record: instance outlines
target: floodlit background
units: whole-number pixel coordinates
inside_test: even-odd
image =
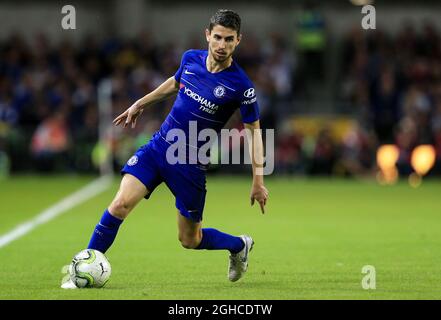
[[[199,299],[226,298],[240,299],[441,298],[439,264],[441,216],[441,19],[440,1],[172,1],[143,0],[81,1],[3,1],[0,9],[0,299],[104,299]],[[255,84],[263,129],[275,129],[274,154],[275,172],[265,180],[271,195],[265,217],[247,203],[252,172],[249,165],[213,165],[208,175],[208,195],[203,224],[236,234],[251,233],[257,241],[249,275],[235,287],[226,282],[226,255],[186,251],[180,248],[176,236],[174,199],[164,185],[147,201],[142,202],[128,220],[108,254],[115,271],[107,290],[60,293],[61,267],[87,243],[94,226],[119,186],[118,170],[140,146],[147,142],[169,112],[173,98],[145,110],[135,129],[112,128],[110,120],[176,72],[184,50],[206,48],[204,32],[213,13],[220,8],[230,8],[241,14],[243,39],[234,56]],[[38,219],[45,210],[102,175],[116,174],[108,188],[77,201],[46,219]],[[376,6],[376,30],[365,30],[361,27],[363,3]],[[377,271],[377,289],[363,290],[361,269],[372,264]],[[62,30],[62,6],[73,5],[76,13],[76,30]],[[227,124],[228,128],[243,128],[238,112]],[[219,153],[242,146],[233,144],[220,146]],[[28,285],[16,288],[19,280]],[[11,279],[10,268],[17,270]]]
[[[375,176],[377,148],[383,144],[394,144],[400,149],[396,165],[402,176],[412,174],[411,153],[419,144],[431,144],[435,149],[437,161],[429,175],[441,174],[441,56],[439,6],[436,2],[391,4],[381,3],[377,5],[376,30],[362,30],[361,6],[354,6],[348,1],[300,1],[292,5],[290,1],[258,2],[227,2],[221,4],[239,11],[243,20],[243,41],[237,51],[236,58],[255,83],[261,108],[263,128],[275,128],[275,174],[362,176]],[[99,134],[99,126],[109,126],[98,107],[101,102],[98,88],[106,79],[111,81],[111,103],[103,108],[112,118],[174,73],[179,65],[181,54],[189,48],[205,48],[204,30],[212,13],[216,11],[219,5],[202,2],[154,1],[133,0],[129,2],[117,1],[75,1],[70,3],[76,10],[76,30],[63,30],[61,26],[61,4],[55,1],[3,2],[0,6],[2,25],[0,32],[0,145],[2,173],[37,172],[97,173],[100,164],[109,152],[113,155],[115,171],[122,165],[138,146],[144,144],[160,124],[172,105],[173,99],[148,109],[136,130],[114,130],[112,135]],[[242,127],[237,113],[228,126]],[[226,167],[219,170],[245,171],[249,168]]]

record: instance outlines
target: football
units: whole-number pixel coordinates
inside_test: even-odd
[[[99,251],[91,249],[85,249],[75,255],[72,260],[69,269],[70,278],[78,288],[102,288],[108,281],[111,274],[111,266],[105,255]]]

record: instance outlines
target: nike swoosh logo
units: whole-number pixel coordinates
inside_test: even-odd
[[[185,70],[184,73],[187,74],[191,75],[195,75],[195,73],[191,72],[190,72],[187,70]]]

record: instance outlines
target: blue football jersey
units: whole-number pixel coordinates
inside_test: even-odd
[[[231,66],[219,72],[213,73],[209,72],[206,67],[206,61],[208,54],[208,50],[188,50],[183,55],[180,66],[173,78],[181,85],[176,100],[169,114],[161,126],[159,133],[165,139],[171,129],[181,129],[188,135],[190,121],[197,121],[197,132],[207,128],[220,131],[235,111],[240,108],[243,123],[250,123],[259,119],[259,109],[255,90],[251,81],[237,63],[233,61]]]
[[[209,72],[206,67],[207,50],[190,50],[184,53],[180,66],[173,78],[181,85],[176,100],[169,114],[158,131],[147,145],[141,147],[126,164],[121,171],[122,174],[130,174],[134,176],[144,184],[149,192],[145,197],[148,198],[158,185],[164,182],[176,198],[176,207],[183,216],[197,222],[201,221],[204,208],[206,191],[205,180],[206,163],[201,163],[200,159],[194,159],[189,151],[199,148],[207,142],[197,140],[195,145],[189,144],[192,134],[198,135],[204,129],[214,129],[216,133],[221,130],[234,112],[239,108],[244,123],[250,123],[259,119],[259,111],[254,86],[240,67],[234,62],[228,68],[216,73]],[[197,160],[181,163],[171,163],[167,156],[170,145],[178,140],[186,144],[185,160]],[[173,133],[178,131],[185,134],[185,142]],[[196,125],[196,132],[190,132],[194,127],[189,124]],[[176,139],[168,139],[168,133]]]

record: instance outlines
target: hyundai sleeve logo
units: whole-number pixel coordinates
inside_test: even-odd
[[[244,96],[247,98],[251,98],[255,96],[255,90],[254,88],[250,88],[248,89],[244,92]]]

